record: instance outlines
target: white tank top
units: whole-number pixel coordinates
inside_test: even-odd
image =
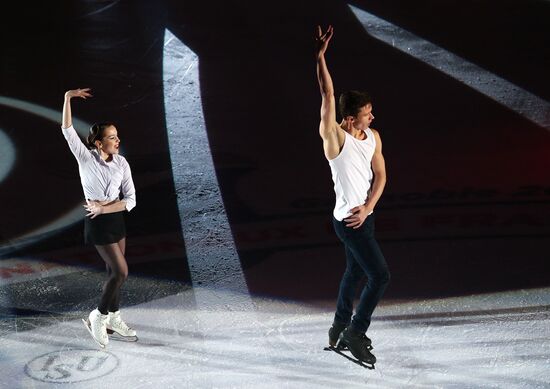
[[[335,207],[333,212],[334,218],[340,221],[351,215],[350,210],[355,207],[364,204],[369,196],[373,175],[371,164],[372,159],[376,146],[376,142],[372,131],[368,127],[365,132],[368,138],[362,140],[356,139],[345,131],[345,139],[344,144],[340,153],[336,158],[329,160],[336,197]]]

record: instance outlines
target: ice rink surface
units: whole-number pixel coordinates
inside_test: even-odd
[[[3,377],[1,388],[38,388],[61,387],[88,388],[327,388],[341,387],[416,388],[545,388],[550,384],[550,316],[548,304],[550,289],[529,290],[445,299],[399,302],[386,301],[378,307],[369,332],[378,361],[374,370],[367,370],[334,353],[323,350],[327,343],[327,332],[332,320],[331,303],[320,302],[314,306],[254,297],[252,309],[242,309],[241,297],[228,292],[201,290],[201,302],[210,301],[210,305],[197,308],[193,288],[176,294],[122,309],[124,317],[138,331],[139,341],[135,343],[112,340],[102,351],[91,338],[79,319],[88,312],[76,312],[51,318],[49,323],[18,331],[18,317],[4,317],[0,365]]]
[[[89,269],[81,251],[70,244],[82,244],[76,230],[54,231],[53,237],[33,250],[12,257],[4,251],[0,270],[0,388],[550,388],[550,288],[522,288],[517,285],[545,286],[548,225],[547,118],[533,120],[548,108],[546,96],[542,111],[520,89],[498,89],[492,73],[489,87],[480,88],[488,74],[470,66],[485,57],[473,51],[471,62],[458,65],[456,58],[395,25],[335,1],[325,9],[316,6],[315,24],[334,19],[338,24],[338,43],[362,37],[364,45],[361,59],[372,53],[384,60],[368,65],[368,87],[378,92],[392,109],[379,105],[389,159],[396,174],[380,224],[398,293],[382,299],[368,332],[378,361],[374,370],[367,370],[325,349],[336,299],[311,297],[310,290],[338,288],[325,276],[335,274],[336,252],[321,225],[331,210],[323,206],[329,194],[318,194],[322,176],[329,180],[320,142],[315,133],[319,99],[310,50],[310,26],[307,39],[297,39],[311,10],[301,3],[277,8],[271,21],[260,21],[244,2],[230,18],[203,20],[203,7],[197,4],[158,10],[155,2],[114,2],[111,6],[82,1],[73,14],[52,12],[46,27],[34,3],[27,23],[19,23],[38,47],[60,48],[59,53],[75,59],[76,65],[59,71],[70,86],[91,79],[99,93],[89,113],[80,105],[78,114],[95,118],[102,110],[126,124],[125,146],[140,184],[140,206],[129,224],[130,276],[122,289],[122,317],[138,332],[138,343],[112,339],[106,349],[99,349],[80,320],[95,308],[105,273]],[[34,101],[36,90],[52,92],[41,97],[43,106],[60,108],[57,75],[61,54],[41,57],[14,40],[5,80],[12,84],[10,96]],[[265,134],[258,137],[241,123],[262,123],[269,135],[283,128],[293,147],[264,147]],[[347,47],[339,43],[331,48],[331,68],[340,87],[350,84],[347,74],[359,68],[337,60]],[[30,120],[22,126],[20,112],[11,112],[14,123],[30,132],[0,130],[3,144],[23,144],[38,126]],[[510,69],[527,91],[541,95],[546,77],[521,66]],[[79,44],[66,55],[67,47],[43,33],[58,26],[59,37],[67,38],[65,20],[77,20]],[[35,175],[36,160],[27,161],[35,177],[79,189],[74,170]],[[15,239],[11,235],[17,222],[26,232],[29,220],[3,212],[4,237],[11,251]],[[26,200],[27,187],[5,188],[0,193],[17,193],[28,215],[36,199]],[[33,63],[31,90],[21,94],[21,68]],[[436,66],[425,58],[440,57],[447,60],[450,69],[443,78]],[[505,63],[537,63],[546,51],[523,49],[536,60],[522,61],[520,56]],[[293,17],[294,27],[282,32],[276,11]],[[514,27],[514,34],[537,45],[536,35],[524,33],[530,29]],[[284,121],[275,120],[272,103],[284,102]],[[60,135],[54,143],[33,150],[60,150],[66,146]],[[364,33],[386,34],[396,41],[377,43]],[[430,174],[409,175],[409,168],[434,165]],[[265,85],[274,90],[273,101],[257,98]],[[210,38],[222,32],[232,38],[224,44]],[[447,186],[447,171],[454,171],[457,186]],[[256,232],[270,232],[261,240],[245,239]],[[286,288],[303,299],[284,299]],[[70,203],[70,196],[58,202],[58,190],[50,203]],[[293,178],[297,186],[289,191],[283,184]],[[449,194],[449,201],[423,199]],[[413,140],[424,150],[404,147]],[[461,46],[469,29],[460,28]],[[472,294],[481,285],[488,294]],[[503,34],[513,29],[501,21]],[[0,160],[8,172],[11,159]],[[462,297],[416,298],[415,296],[456,296]],[[525,136],[518,144],[517,127]],[[402,42],[408,53],[396,52]],[[274,60],[272,52],[288,53]],[[509,159],[509,150],[516,150],[516,159]],[[282,75],[272,74],[276,62]],[[469,137],[484,137],[473,145]]]

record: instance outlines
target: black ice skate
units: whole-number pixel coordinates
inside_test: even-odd
[[[329,345],[332,347],[336,347],[341,333],[346,327],[346,325],[341,323],[338,323],[334,322],[328,332],[329,338]]]
[[[352,362],[365,368],[371,370],[375,368],[375,364],[368,364],[361,361],[347,354],[349,351],[347,348],[343,349],[342,348],[329,346],[330,347],[325,347],[324,350],[328,351],[332,351],[338,354]]]
[[[350,327],[348,327],[340,334],[338,346],[340,347],[344,346],[348,347],[352,355],[359,361],[373,366],[376,362],[376,358],[370,351],[372,348],[372,343],[370,339],[363,333],[358,332],[354,330]]]

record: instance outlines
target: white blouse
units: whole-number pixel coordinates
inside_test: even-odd
[[[113,154],[111,162],[107,162],[103,160],[97,150],[89,150],[83,143],[76,132],[73,126],[62,130],[62,131],[71,151],[77,159],[81,181],[84,193],[86,199],[100,201],[111,201],[119,199],[119,194],[122,192],[126,210],[129,211],[136,206],[136,197],[134,185],[129,164],[123,156],[117,154]]]

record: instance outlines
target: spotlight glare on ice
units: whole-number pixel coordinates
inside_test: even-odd
[[[223,297],[227,293],[219,293],[222,289],[236,292],[240,299],[232,295],[230,305],[237,304],[246,309],[252,307],[248,289],[223,203],[208,140],[202,106],[199,76],[199,57],[172,33],[166,29],[164,38],[163,72],[164,97],[167,132],[174,183],[188,262],[198,305],[203,308],[218,304],[229,304]]]

